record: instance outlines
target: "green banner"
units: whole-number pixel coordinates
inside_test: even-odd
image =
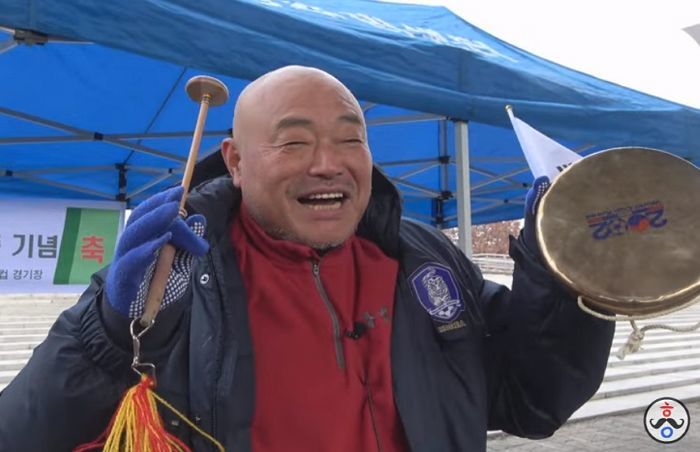
[[[116,210],[110,210],[87,208],[67,208],[65,221],[56,270],[54,276],[54,284],[88,284],[92,274],[111,262],[114,252],[119,224],[120,212]]]

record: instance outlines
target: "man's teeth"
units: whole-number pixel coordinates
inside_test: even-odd
[[[344,197],[343,193],[337,192],[335,193],[316,193],[303,198],[307,201],[302,203],[307,207],[315,211],[339,209],[342,205]]]
[[[336,198],[340,199],[344,198],[342,193],[320,193],[318,194],[313,194],[309,196],[308,195],[308,199],[336,199]]]
[[[306,207],[316,211],[327,210],[333,210],[341,208],[342,202],[338,201],[339,202],[335,202],[328,204],[305,204]]]

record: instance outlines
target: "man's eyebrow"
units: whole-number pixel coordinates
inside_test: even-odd
[[[359,125],[363,125],[364,123],[360,117],[357,114],[353,113],[349,113],[339,116],[337,120],[341,122],[349,122],[353,124]]]
[[[302,127],[309,128],[313,125],[313,121],[307,118],[291,116],[282,119],[274,126],[274,133],[277,134],[284,129],[295,127]],[[347,122],[353,124],[362,126],[364,123],[360,116],[354,113],[341,114],[337,119],[338,122]]]
[[[275,133],[277,133],[283,129],[287,128],[296,127],[309,127],[312,125],[312,121],[309,119],[298,117],[288,117],[280,120],[275,126]]]

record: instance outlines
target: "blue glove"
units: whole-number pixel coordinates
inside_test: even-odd
[[[165,243],[170,242],[176,249],[175,259],[167,282],[161,310],[181,298],[188,288],[194,256],[203,256],[209,249],[208,243],[203,238],[206,222],[202,215],[193,215],[184,220],[179,215],[179,201],[183,193],[183,187],[174,187],[151,197],[143,202],[133,211],[117,245],[114,258],[107,275],[106,284],[106,293],[108,301],[115,310],[130,318],[137,318],[142,315],[145,301],[159,251]]]
[[[536,219],[537,207],[541,198],[552,184],[547,176],[541,176],[535,180],[526,195],[525,201],[524,224],[523,229],[521,233],[523,241],[528,250],[540,256],[539,246],[537,241],[536,232]]]

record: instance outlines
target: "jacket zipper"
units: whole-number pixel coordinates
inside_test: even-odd
[[[362,382],[364,386],[365,386],[370,414],[373,431],[374,432],[377,446],[377,451],[382,452],[383,449],[381,444],[379,432],[377,426],[376,420],[374,403],[371,390],[369,383],[367,379]]]
[[[312,264],[312,272],[317,290],[326,307],[331,318],[334,346],[337,364],[340,370],[345,370],[345,364],[339,320],[336,312],[321,281],[320,274],[319,262],[315,261]]]
[[[212,386],[214,403],[211,412],[211,433],[214,438],[219,438],[218,411],[218,396],[219,392],[221,368],[223,364],[224,334],[218,334],[217,348],[216,353],[216,369],[215,382]],[[216,285],[219,296],[219,300],[225,300],[223,289],[219,282],[221,279],[217,277],[217,266],[215,263],[216,258],[220,263],[222,258],[215,248],[208,253],[209,272],[213,277],[211,282]],[[219,305],[223,315],[219,319],[219,331],[223,332],[224,328],[224,324],[226,317],[226,303],[219,302]],[[213,255],[217,253],[216,257]],[[195,274],[193,270],[192,274]]]

